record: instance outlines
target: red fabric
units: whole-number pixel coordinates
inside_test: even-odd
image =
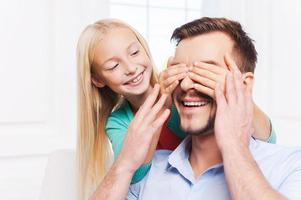
[[[156,149],[158,150],[162,149],[167,150],[172,150],[176,149],[176,147],[180,144],[182,140],[172,131],[167,127],[167,124],[168,120],[166,120],[163,126],[161,131],[160,136]],[[136,113],[134,111],[133,113],[134,117]]]
[[[167,126],[167,121],[166,121],[163,126],[161,132],[157,147],[156,149],[160,149],[173,150],[180,144],[182,140],[175,135]]]

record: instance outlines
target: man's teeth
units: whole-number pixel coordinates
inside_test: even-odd
[[[203,102],[183,102],[183,105],[189,107],[197,107],[204,106],[210,103],[206,101],[207,102],[201,101]]]

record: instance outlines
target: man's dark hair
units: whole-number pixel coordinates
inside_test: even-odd
[[[225,18],[214,18],[204,17],[185,24],[175,29],[172,35],[171,40],[176,41],[177,46],[182,40],[204,34],[212,32],[222,32],[226,34],[231,38],[234,43],[233,51],[235,60],[238,66],[242,72],[254,72],[257,59],[257,53],[253,41],[242,28],[241,24],[235,21],[229,20]]]

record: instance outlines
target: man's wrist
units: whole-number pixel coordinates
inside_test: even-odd
[[[249,143],[244,141],[238,140],[226,140],[228,141],[221,142],[219,145],[220,150],[223,156],[224,154],[229,155],[233,155],[231,154],[236,153],[245,152],[247,150],[249,150]]]

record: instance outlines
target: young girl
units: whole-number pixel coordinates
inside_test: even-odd
[[[90,196],[104,176],[111,163],[110,145],[109,141],[111,142],[115,160],[119,154],[130,123],[138,110],[152,90],[154,84],[158,82],[157,76],[154,70],[154,64],[147,44],[141,35],[130,26],[120,21],[116,20],[107,19],[98,21],[88,26],[83,32],[80,37],[77,49],[79,110],[78,123],[79,125],[77,150],[79,165],[79,191],[81,199],[85,199]],[[155,149],[168,149],[173,150],[181,141],[186,136],[179,127],[179,118],[173,105],[169,119],[162,127],[160,138],[153,138],[154,145],[150,150],[144,165],[139,168],[134,175],[132,182],[136,182],[142,179],[150,168],[152,155]],[[162,82],[163,89],[174,88],[185,73],[185,66],[176,65],[169,68],[163,74]],[[258,108],[254,116],[254,121],[255,133],[258,133],[261,127],[269,127],[269,122],[264,115]],[[261,138],[275,137],[267,131],[257,135]],[[174,76],[171,82],[165,74]],[[177,69],[182,69],[181,73]]]

